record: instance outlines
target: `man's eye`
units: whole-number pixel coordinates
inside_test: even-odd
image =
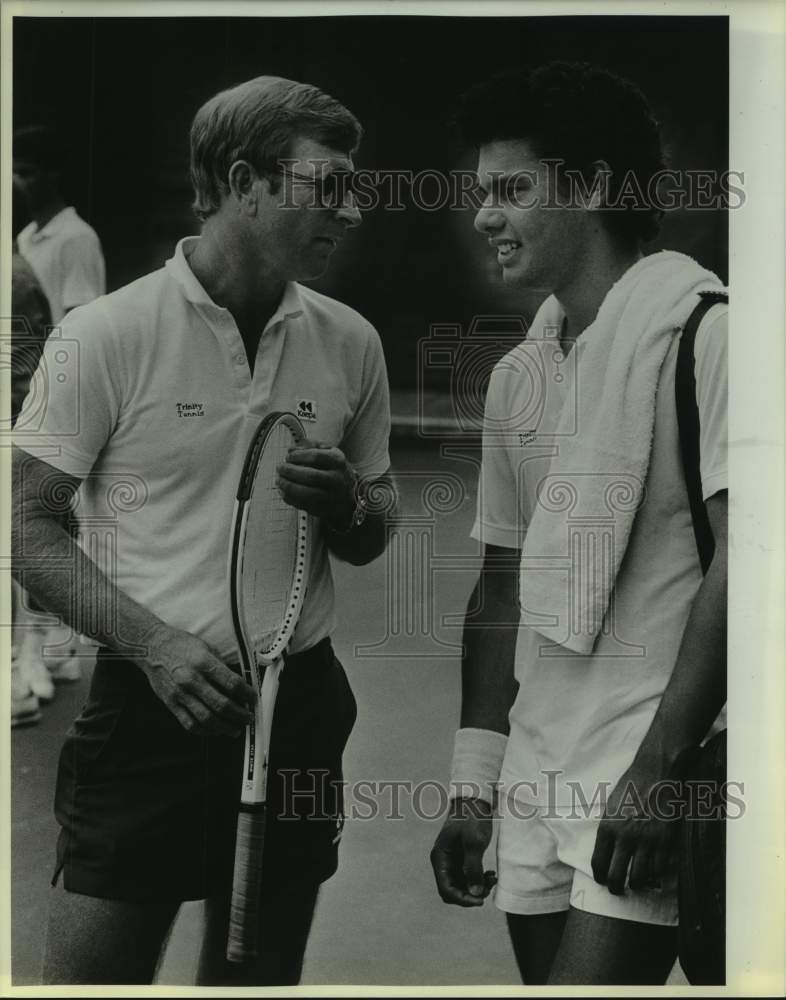
[[[505,184],[504,189],[504,196],[507,200],[512,201],[521,200],[522,197],[531,190],[532,185],[528,178],[521,177],[509,179]]]
[[[354,186],[355,176],[352,172],[335,172],[325,176],[322,181],[321,188],[323,198],[333,205],[338,205],[343,204],[349,194],[354,194],[355,190]]]

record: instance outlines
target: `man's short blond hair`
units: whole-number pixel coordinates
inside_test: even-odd
[[[237,160],[247,160],[259,171],[275,172],[280,161],[288,157],[293,141],[299,138],[308,138],[349,155],[356,149],[362,136],[362,128],[352,113],[337,101],[314,86],[272,76],[261,76],[219,93],[210,99],[197,111],[192,124],[190,136],[191,151],[190,174],[195,193],[193,209],[202,221],[216,212],[229,189],[227,181],[230,168]]]

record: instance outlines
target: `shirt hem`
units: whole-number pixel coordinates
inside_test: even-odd
[[[534,915],[561,912],[568,910],[570,905],[571,888],[568,888],[546,893],[533,893],[523,896],[497,887],[495,891],[494,903],[497,908],[504,912],[520,915]]]
[[[517,529],[505,528],[483,525],[476,522],[469,535],[474,539],[485,544],[514,549],[519,549],[523,546]]]
[[[713,495],[721,491],[728,489],[728,474],[726,468],[702,477],[702,489],[703,499],[706,500]]]

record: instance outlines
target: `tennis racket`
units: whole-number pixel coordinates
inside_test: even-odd
[[[276,486],[277,466],[285,460],[289,449],[302,443],[305,437],[302,425],[292,413],[272,413],[261,422],[248,449],[236,497],[230,553],[230,589],[232,614],[243,678],[256,689],[258,697],[254,720],[246,727],[242,790],[237,829],[233,882],[226,955],[229,962],[240,963],[256,959],[259,934],[258,915],[263,856],[268,759],[271,725],[283,655],[296,625],[305,594],[310,543],[310,521],[308,515],[285,503]]]

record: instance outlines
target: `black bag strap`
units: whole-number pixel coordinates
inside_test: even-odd
[[[694,534],[702,570],[705,575],[714,555],[715,543],[703,498],[700,471],[700,421],[696,393],[694,345],[697,332],[702,320],[711,307],[719,303],[728,303],[728,295],[723,292],[702,292],[698,303],[687,320],[680,339],[675,376],[675,396],[683,470],[689,498]]]

